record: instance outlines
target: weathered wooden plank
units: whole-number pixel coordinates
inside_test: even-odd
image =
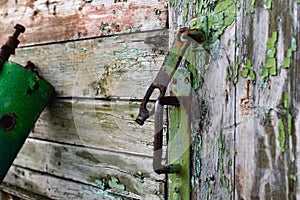
[[[299,46],[300,40],[300,33],[299,35],[300,30],[300,26],[297,18],[293,18],[293,24],[295,25],[293,28],[293,32],[296,33],[295,37],[298,45],[297,49],[292,58],[293,61],[291,75],[291,82],[292,91],[291,89],[292,97],[292,105],[293,105],[297,108],[299,113],[300,107],[300,78],[299,80],[300,74],[300,50]],[[298,183],[296,187],[297,194],[297,198],[300,198],[300,186],[299,182],[300,172],[300,159],[297,157],[296,165],[297,169],[296,177],[298,178]],[[294,119],[294,124],[295,124],[294,128],[294,132],[299,135],[300,131],[300,117],[298,112],[298,116]],[[300,16],[300,8],[298,3],[294,8],[294,12],[296,16]],[[296,143],[296,149],[297,155],[299,155],[300,149],[300,141],[297,136]]]
[[[115,101],[83,101],[85,100],[71,102],[62,100],[57,100],[47,107],[38,120],[33,131],[32,132],[29,137],[52,141],[57,141],[64,143],[79,145],[85,145],[83,146],[110,150],[116,152],[125,152],[134,154],[152,156],[153,154],[153,143],[154,125],[151,120],[142,127],[134,122],[135,116],[139,109],[139,102]]]
[[[192,141],[191,145],[192,153],[191,177],[192,188],[191,199],[229,199],[233,198],[234,178],[234,120],[235,91],[232,82],[227,74],[228,71],[233,71],[233,63],[235,52],[235,47],[234,43],[235,37],[235,24],[230,25],[214,44],[209,44],[208,51],[205,51],[204,46],[196,45],[192,46],[192,51],[186,52],[186,59],[188,68],[193,75],[193,79],[191,87],[195,90],[193,97],[191,109],[192,125]],[[178,1],[171,1],[170,14],[171,18],[171,22],[170,26],[175,30],[179,28],[182,24],[189,26],[202,17],[209,23],[211,11],[218,3],[218,1],[209,3],[206,6],[199,1],[183,1],[179,4]],[[197,28],[205,28],[211,25],[206,24],[202,27],[198,26]],[[207,18],[202,16],[207,14]],[[227,6],[222,9],[226,9]]]
[[[68,198],[70,194],[76,199],[87,199],[80,196],[85,195],[95,195],[113,197],[121,197],[137,199],[149,198],[158,199],[161,192],[161,185],[156,182],[163,179],[163,176],[157,176],[152,171],[152,159],[147,157],[141,157],[128,154],[124,154],[70,145],[65,145],[47,142],[34,139],[28,139],[14,162],[15,167],[12,168],[4,181],[5,182],[24,189],[29,190],[44,196],[56,199],[63,199]]]
[[[168,31],[155,31],[153,32],[144,32],[119,36],[72,42],[57,44],[46,45],[17,49],[16,56],[11,57],[11,60],[20,64],[25,65],[29,59],[39,67],[41,75],[52,84],[55,86],[57,94],[62,97],[74,97],[107,98],[113,97],[118,98],[133,99],[142,98],[148,86],[153,79],[157,71],[161,66],[164,56],[152,50],[153,47],[143,42],[146,37],[168,38]],[[165,42],[156,46],[165,49],[168,44]]]
[[[8,192],[13,193],[18,196],[25,199],[37,199],[37,200],[48,199],[102,199],[106,200],[111,199],[139,199],[139,196],[130,197],[126,197],[126,194],[117,194],[109,189],[106,191],[101,190],[100,185],[95,187],[87,184],[82,183],[78,183],[64,179],[60,179],[56,177],[50,176],[46,174],[14,166],[12,166],[11,170],[5,180],[8,181],[0,186]],[[27,198],[24,194],[28,194]],[[158,198],[152,197],[154,199]]]
[[[154,0],[148,0],[138,1],[134,0],[120,1],[109,0],[93,1],[73,1],[36,0],[20,0],[16,1],[1,1],[0,8],[1,25],[0,28],[0,40],[5,41],[12,31],[15,24],[20,23],[27,27],[26,35],[21,36],[22,45],[28,45],[41,43],[62,41],[82,38],[86,38],[110,34],[116,34],[149,30],[154,30],[166,28],[167,12],[166,1]]]
[[[299,174],[297,167],[297,142],[299,134],[293,127],[297,126],[295,119],[299,117],[297,110],[297,104],[292,104],[291,88],[290,81],[292,71],[289,68],[291,63],[289,54],[294,54],[295,48],[293,45],[297,32],[293,32],[294,26],[299,26],[299,22],[293,21],[294,16],[294,6],[297,6],[295,1],[283,1],[285,2],[272,1],[271,7],[267,4],[262,5],[257,2],[254,6],[252,14],[250,2],[242,2],[238,17],[237,28],[241,32],[237,35],[239,52],[239,58],[237,62],[240,68],[239,72],[241,76],[237,84],[236,109],[237,126],[236,133],[236,194],[238,199],[297,199],[296,174]]]

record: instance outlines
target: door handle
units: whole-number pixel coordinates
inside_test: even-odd
[[[155,104],[155,118],[154,139],[154,150],[153,163],[153,167],[154,171],[158,174],[163,174],[178,173],[181,171],[181,167],[179,163],[171,164],[167,164],[163,165],[162,163],[163,145],[163,125],[164,105],[180,106],[179,102],[177,98],[177,97],[170,96],[168,97],[164,97],[160,99],[157,100]]]

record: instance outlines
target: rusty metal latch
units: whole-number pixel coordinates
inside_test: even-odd
[[[183,28],[178,31],[175,37],[175,40],[169,52],[165,58],[162,66],[153,82],[149,87],[141,103],[139,114],[135,121],[142,126],[146,119],[155,112],[154,152],[153,163],[153,170],[159,174],[169,174],[168,179],[168,186],[170,189],[168,195],[168,199],[190,199],[190,136],[191,132],[190,123],[190,105],[191,95],[190,74],[186,68],[179,66],[184,55],[188,47],[192,41],[199,43],[206,41],[202,31],[197,29],[193,30]],[[168,128],[167,144],[168,148],[167,164],[162,164],[163,146],[163,117],[164,105],[169,105],[169,115],[171,118]],[[160,92],[154,108],[151,112],[147,109],[147,105],[153,92],[157,88]],[[165,97],[166,90],[174,74],[176,81],[172,85],[172,96]]]
[[[154,140],[154,148],[153,167],[154,171],[158,174],[160,174],[179,173],[181,171],[181,167],[179,163],[162,165],[163,143],[163,115],[164,105],[179,106],[180,106],[179,102],[177,98],[177,97],[170,96],[168,97],[164,97],[156,101],[155,106],[155,119]]]
[[[199,43],[205,42],[205,37],[203,31],[199,29],[195,29],[181,28],[177,33],[174,41],[167,55],[164,60],[163,64],[156,77],[152,84],[149,87],[142,101],[140,106],[140,110],[138,116],[135,121],[140,125],[143,125],[146,119],[154,113],[154,110],[150,111],[147,109],[147,105],[154,90],[158,89],[160,92],[158,99],[162,99],[165,95],[167,87],[169,83],[180,63],[186,50],[192,41]]]

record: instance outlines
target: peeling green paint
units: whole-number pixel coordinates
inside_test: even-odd
[[[289,178],[293,180],[294,182],[298,180],[297,179],[296,175],[290,174]]]
[[[272,5],[272,0],[266,0],[265,8],[267,9],[271,9]]]
[[[280,150],[283,154],[285,151],[285,135],[284,124],[282,119],[279,119],[278,122],[279,129],[280,133],[279,132],[278,138],[280,146]]]
[[[277,34],[278,34],[275,30],[272,34],[272,35],[269,39],[268,37],[267,44],[266,54],[265,67],[261,71],[260,75],[263,76],[265,82],[269,77],[271,74],[271,76],[275,76],[277,75],[277,71],[276,64],[277,66],[276,54],[276,50]]]
[[[92,192],[94,194],[111,199],[121,199],[125,198],[123,197],[130,194],[129,193],[126,189],[125,185],[121,184],[118,178],[119,177],[114,176],[106,175],[108,176],[99,179],[95,179],[94,183],[98,186],[96,187],[89,185],[84,185],[82,186],[83,190],[87,190]]]
[[[283,103],[284,108],[287,109],[289,108],[289,93],[288,92],[284,92],[284,96]]]
[[[233,0],[222,0],[220,1],[209,1],[203,4],[200,4],[199,11],[200,14],[201,12],[201,16],[198,17],[192,20],[191,19],[190,26],[192,28],[196,28],[200,29],[204,31],[207,37],[207,42],[203,45],[205,49],[206,48],[207,48],[212,44],[217,41],[222,34],[223,34],[224,30],[234,22],[236,15],[236,6]]]
[[[250,79],[253,81],[255,81],[256,77],[256,75],[253,69],[253,67],[251,61],[252,60],[247,60],[245,64],[244,65],[243,71],[242,69],[240,72],[240,73],[243,78],[248,78],[246,77],[250,76]]]
[[[116,176],[112,176],[109,181],[108,184],[110,187],[110,188],[114,188],[123,190],[127,189],[125,187],[125,185],[118,183],[120,182],[118,178]]]
[[[237,62],[235,62],[234,69],[234,81],[233,81],[235,85],[238,81],[238,78],[239,72],[238,72],[239,70],[239,66]]]
[[[291,41],[291,49],[292,51],[296,51],[297,49],[297,44],[296,39],[293,35]]]
[[[288,49],[286,53],[286,57],[284,59],[283,68],[287,69],[290,68],[292,53],[297,50],[297,46],[295,37],[292,37],[291,42],[291,48]]]
[[[255,13],[254,12],[256,0],[251,0],[250,11],[251,14]]]

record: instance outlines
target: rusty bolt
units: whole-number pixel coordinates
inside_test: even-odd
[[[25,30],[26,30],[24,26],[19,24],[16,24],[14,28],[15,30],[15,31],[12,36],[12,38],[17,39],[20,34],[25,32]]]

